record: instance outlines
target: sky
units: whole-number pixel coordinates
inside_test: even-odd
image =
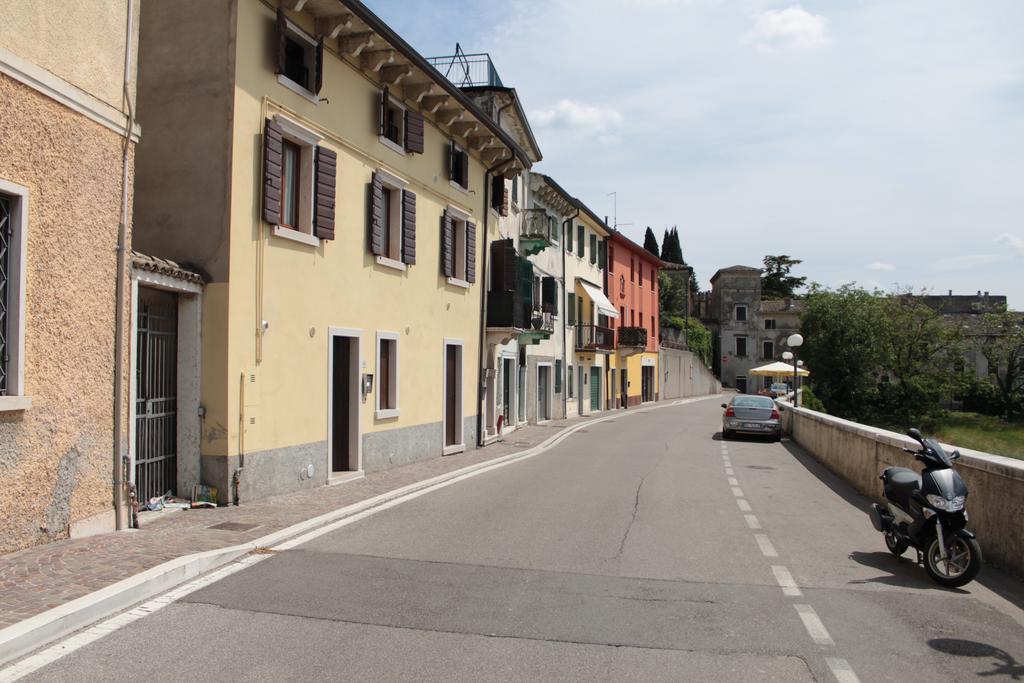
[[[368,6],[425,56],[451,55],[457,41],[467,53],[488,52],[505,85],[517,90],[545,158],[537,167],[639,243],[649,225],[660,240],[666,227],[678,226],[684,255],[705,289],[716,269],[738,264],[758,267],[766,254],[786,254],[804,261],[793,272],[830,288],[851,282],[870,288],[1006,294],[1012,309],[1024,310],[1024,0],[809,0],[799,3],[758,0],[507,0],[499,3],[474,0],[366,0]]]

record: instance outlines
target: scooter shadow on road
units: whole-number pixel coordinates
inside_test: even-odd
[[[872,501],[869,497],[859,493],[841,478],[829,470],[792,440],[786,439],[781,444],[794,459],[832,491],[852,506],[867,514]],[[859,562],[857,558],[878,555],[886,564],[861,563],[885,571],[893,572],[898,570],[907,577],[879,577],[877,582],[900,586],[945,590],[957,593],[970,593],[959,589],[940,589],[929,581],[908,557],[898,560],[887,552],[867,553],[855,551],[849,557]],[[985,563],[980,574],[974,581],[1024,611],[1024,582]],[[985,539],[981,539],[983,552]]]
[[[942,592],[969,595],[969,591],[956,588],[943,588],[931,582],[924,577],[910,555],[898,558],[887,552],[870,552],[854,551],[849,554],[850,559],[864,566],[887,572],[889,574],[868,579],[848,581],[852,585],[875,583],[922,590],[936,590]]]
[[[981,658],[990,658],[994,660],[991,664],[993,669],[976,673],[980,677],[987,677],[992,676],[1009,677],[1015,680],[1024,680],[1024,666],[1005,650],[985,643],[960,639],[939,638],[928,641],[928,645],[935,650],[944,654],[959,656]]]

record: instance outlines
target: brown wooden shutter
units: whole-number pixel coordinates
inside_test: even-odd
[[[441,262],[442,272],[445,277],[454,277],[454,222],[451,216],[446,210],[441,217]]]
[[[315,61],[315,75],[314,94],[319,94],[321,90],[323,82],[324,41],[324,38],[321,36],[318,41],[316,48]]]
[[[449,145],[449,157],[448,162],[449,180],[452,181],[456,180],[457,176],[457,169],[458,161],[456,152],[457,152],[454,141],[452,140]]]
[[[379,105],[379,135],[386,136],[387,132],[387,119],[389,99],[389,89],[385,86],[381,93]]]
[[[335,239],[335,215],[337,160],[336,152],[318,145],[316,152],[314,223],[314,235],[320,239],[331,240]]]
[[[384,232],[383,184],[378,174],[374,172],[370,186],[369,240],[371,252],[375,255],[386,255],[386,247],[383,236]]]
[[[281,219],[280,215],[282,184],[282,129],[271,120],[267,118],[264,133],[264,175],[263,198],[263,218],[268,222],[275,225],[279,224]]]
[[[410,110],[406,110],[405,115],[405,148],[408,153],[423,153],[424,149],[424,117],[418,112]]]
[[[461,175],[459,182],[463,187],[468,188],[469,184],[469,155],[467,151],[462,151],[459,156],[461,165],[460,169]]]
[[[542,278],[542,311],[549,313],[555,313],[557,304],[557,284],[555,278],[551,276],[546,276]]]
[[[501,206],[500,211],[501,216],[509,216],[510,194],[509,190],[506,187],[503,191],[503,197]]]
[[[410,265],[416,264],[416,194],[408,190],[402,190],[402,197],[403,212],[402,223],[402,252],[401,259],[403,263]]]
[[[496,175],[492,177],[492,182],[490,190],[490,207],[496,211],[500,211],[501,207],[503,189],[504,185],[504,178],[500,175]]]
[[[285,74],[286,56],[287,32],[287,21],[283,10],[278,8],[276,14],[276,36],[277,40],[276,51],[276,73],[281,74]]]
[[[475,283],[476,279],[476,273],[475,269],[476,263],[476,224],[468,222],[466,224],[466,281],[470,283]]]
[[[504,239],[491,242],[491,291],[501,291],[508,292],[515,291],[517,286],[517,269],[515,247],[512,239]]]

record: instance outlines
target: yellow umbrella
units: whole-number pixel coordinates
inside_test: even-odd
[[[782,361],[777,362],[751,369],[748,373],[749,375],[758,376],[787,377],[792,377],[793,373],[793,364]],[[809,376],[810,372],[802,367],[797,369],[799,376],[804,377]]]

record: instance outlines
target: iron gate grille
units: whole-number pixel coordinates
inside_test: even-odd
[[[11,276],[10,255],[12,236],[12,228],[10,218],[10,198],[0,195],[0,396],[6,395],[8,391],[8,376],[9,354],[8,344],[9,334],[9,294],[10,290],[9,281]]]
[[[135,478],[137,494],[140,502],[173,490],[176,494],[176,464],[177,426],[176,422],[177,374],[177,300],[173,294],[140,288],[139,293],[136,382],[136,455]]]

